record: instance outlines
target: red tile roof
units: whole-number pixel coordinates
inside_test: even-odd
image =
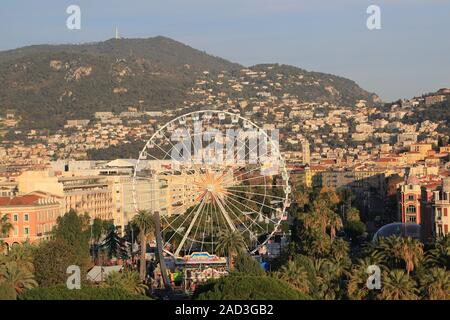
[[[31,205],[38,203],[36,202],[42,197],[40,197],[36,195],[25,195],[23,196],[19,196],[11,198],[9,197],[0,197],[0,206],[12,206]]]

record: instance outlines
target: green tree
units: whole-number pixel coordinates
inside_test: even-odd
[[[33,253],[36,247],[32,245],[28,242],[24,242],[23,244],[17,245],[12,246],[10,250],[7,255],[0,255],[0,264],[5,264],[9,262],[15,262],[19,268],[32,273],[34,272]]]
[[[236,256],[234,266],[234,271],[241,273],[248,274],[246,275],[260,276],[265,275],[265,272],[262,267],[257,261],[247,254],[243,252],[242,252]]]
[[[59,284],[65,283],[67,277],[66,270],[71,265],[77,265],[78,258],[75,256],[74,248],[62,239],[55,239],[40,244],[38,248],[34,252],[34,263],[36,279],[40,285],[40,286],[47,287]]]
[[[107,234],[100,247],[102,251],[103,249],[107,254],[109,259],[114,257],[122,259],[127,259],[127,252],[125,242],[118,234],[116,226],[111,226]]]
[[[363,258],[358,259],[357,263],[347,272],[348,279],[347,284],[347,297],[352,300],[357,300],[374,299],[379,291],[377,290],[369,290],[367,286],[367,280],[369,275],[367,272],[369,265],[377,265],[381,268],[383,267],[381,263],[382,259],[377,252],[373,252],[373,253]]]
[[[357,220],[350,220],[352,221],[347,221],[347,222],[344,227],[344,230],[346,234],[351,240],[352,242],[356,241],[357,238],[362,235],[366,232],[366,228],[365,224],[361,221]]]
[[[230,271],[233,267],[233,258],[243,251],[246,247],[245,239],[240,232],[236,231],[232,231],[228,230],[226,231],[222,231],[219,235],[219,237],[216,249],[218,254],[222,256],[227,256],[228,262],[228,267]]]
[[[56,226],[54,227],[53,232],[54,238],[65,242],[70,246],[76,260],[74,264],[78,265],[83,271],[87,270],[90,264],[89,242],[90,238],[90,219],[88,215],[79,215],[72,209],[62,217],[58,217]]]
[[[437,240],[434,244],[433,248],[429,250],[426,254],[426,262],[427,266],[432,267],[442,267],[447,268],[450,264],[450,236],[449,235]]]
[[[291,285],[298,290],[303,293],[307,294],[310,292],[310,288],[309,275],[306,269],[302,265],[298,264],[294,261],[288,261],[286,265],[282,266],[280,270],[275,273],[276,277],[282,280]]]
[[[140,294],[145,295],[147,289],[149,288],[140,280],[140,276],[138,272],[124,270],[123,272],[113,272],[107,275],[105,281],[102,286],[106,287],[122,289],[130,293],[135,294]]]
[[[408,274],[420,265],[421,261],[423,260],[424,253],[423,248],[423,244],[416,240],[410,237],[402,240],[401,256],[405,263],[406,270]]]
[[[443,268],[432,268],[423,273],[419,280],[422,293],[422,296],[427,299],[434,300],[450,300],[450,272]]]
[[[26,270],[20,268],[16,262],[9,262],[0,266],[0,284],[4,283],[5,286],[13,289],[14,300],[16,298],[27,290],[38,286],[37,282],[35,281],[34,276],[30,271]]]
[[[13,229],[13,225],[10,223],[9,219],[9,215],[5,214],[2,215],[0,211],[0,252],[4,250],[4,246],[5,246],[4,242],[1,238],[6,238],[11,230]]]
[[[154,220],[152,216],[149,212],[144,210],[141,210],[133,217],[132,222],[135,226],[136,225],[139,230],[140,247],[141,251],[140,256],[140,277],[142,281],[145,280],[146,274],[146,261],[145,257],[146,253],[146,247],[149,236],[154,236],[155,228]]]
[[[360,221],[360,213],[358,209],[353,207],[351,207],[346,213],[346,222],[351,222]]]
[[[378,298],[384,300],[417,300],[419,291],[416,287],[415,281],[406,273],[402,270],[397,269],[386,272],[388,271],[383,272],[382,279],[383,279],[381,291]]]
[[[342,220],[341,219],[339,215],[333,212],[329,214],[328,219],[328,224],[330,232],[330,238],[331,242],[333,242],[335,238],[336,234],[336,232],[342,228],[343,226]]]
[[[1,211],[0,213],[0,238],[5,238],[13,228],[13,226],[9,220],[9,215],[5,214],[1,214]]]
[[[405,268],[408,274],[416,268],[417,268],[423,259],[424,252],[423,251],[423,245],[418,241],[410,237],[406,238],[397,237],[391,236],[393,237],[382,238],[379,243],[376,249],[383,256],[384,260],[391,269],[398,268]]]

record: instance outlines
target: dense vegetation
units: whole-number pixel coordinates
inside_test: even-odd
[[[291,241],[284,249],[280,257],[270,260],[269,272],[264,271],[261,265],[246,253],[246,239],[237,231],[220,232],[216,250],[219,255],[227,257],[229,275],[197,287],[192,298],[201,300],[210,299],[263,300],[268,299],[369,300],[446,300],[450,299],[450,237],[441,238],[429,243],[423,243],[411,238],[394,237],[382,238],[377,242],[364,241],[365,226],[357,209],[349,207],[343,217],[337,209],[343,204],[342,197],[329,189],[313,190],[300,186],[294,187],[290,227]],[[59,218],[50,240],[34,245],[27,243],[13,246],[7,254],[0,254],[0,299],[143,299],[149,292],[145,262],[145,245],[149,239],[154,239],[155,217],[147,211],[140,211],[133,219],[131,225],[140,244],[140,268],[131,269],[110,273],[99,286],[83,280],[81,290],[69,290],[64,287],[67,277],[66,268],[74,263],[82,268],[82,279],[86,279],[85,274],[94,261],[127,258],[126,245],[111,222],[95,219],[91,227],[88,216],[71,211]],[[381,288],[370,290],[367,286],[368,266],[377,265],[381,272]],[[2,234],[11,229],[11,224],[2,216],[0,230]],[[90,253],[89,248],[98,248]]]
[[[447,268],[450,264],[450,237],[443,238],[433,243],[423,244],[411,238],[390,237],[381,239],[378,243],[361,242],[361,237],[365,231],[365,224],[361,222],[358,210],[350,207],[344,220],[337,209],[342,203],[340,197],[330,189],[312,190],[297,186],[294,193],[295,200],[290,213],[294,219],[292,230],[292,241],[285,249],[281,257],[271,261],[271,272],[267,275],[260,274],[262,269],[247,259],[235,254],[234,270],[228,278],[211,281],[207,284],[198,288],[194,296],[198,299],[303,299],[307,298],[331,300],[341,299],[362,300],[372,299],[383,300],[415,300],[419,299],[446,300],[450,299],[450,273]],[[367,268],[371,265],[377,265],[381,270],[381,289],[368,290],[367,283],[369,275]],[[348,232],[346,237],[338,236],[338,231],[344,229]],[[237,252],[242,251],[242,246],[238,245],[232,251]],[[296,291],[300,296],[296,297],[291,290]]]
[[[57,224],[52,232],[52,239],[33,245],[27,242],[20,245],[14,245],[7,254],[0,254],[0,300],[8,299],[41,300],[53,299],[64,300],[112,300],[135,299],[147,299],[146,295],[148,288],[141,280],[136,271],[126,269],[121,272],[113,272],[108,275],[103,283],[99,286],[89,282],[86,278],[86,273],[93,265],[93,260],[98,260],[100,255],[108,259],[121,257],[126,254],[121,238],[117,237],[116,229],[110,222],[95,219],[91,227],[89,216],[81,215],[72,210],[57,220]],[[81,276],[81,289],[68,290],[66,286],[67,276],[67,268],[72,265],[80,266]],[[1,233],[11,228],[11,224],[2,215],[1,225]],[[97,252],[90,253],[91,244],[96,244]],[[104,240],[99,243],[100,239]]]

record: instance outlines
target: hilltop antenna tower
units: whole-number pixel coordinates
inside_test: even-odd
[[[116,26],[115,33],[115,39],[118,39],[116,40],[120,39],[118,28]]]

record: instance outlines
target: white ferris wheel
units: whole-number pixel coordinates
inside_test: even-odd
[[[290,186],[288,174],[276,140],[268,133],[249,120],[230,112],[215,110],[204,110],[188,113],[178,117],[159,127],[141,150],[135,167],[133,179],[133,200],[136,211],[141,210],[158,211],[161,219],[161,235],[164,251],[177,258],[196,252],[218,253],[216,248],[222,234],[229,232],[239,232],[245,241],[245,246],[249,253],[261,252],[276,232],[280,231],[281,222],[286,219],[286,209],[289,205]]]

